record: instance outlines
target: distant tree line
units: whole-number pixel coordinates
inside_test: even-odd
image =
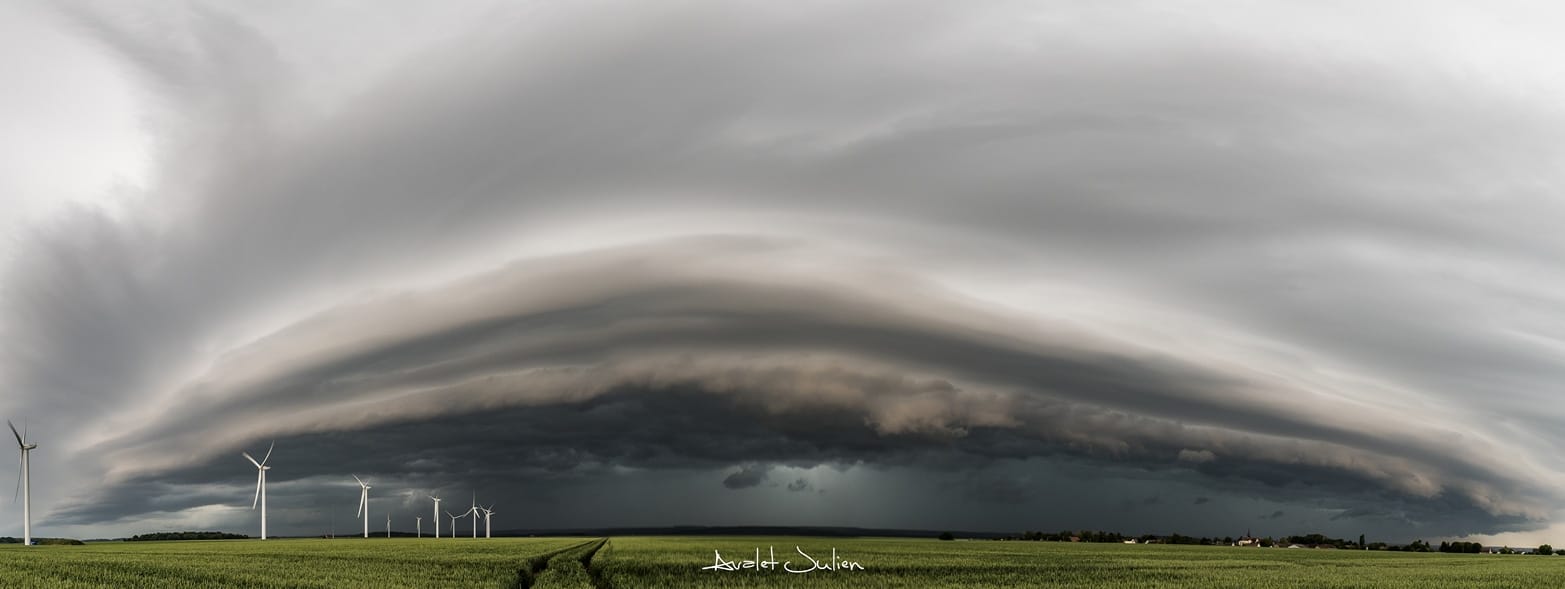
[[[1102,532],[1091,530],[1074,531],[1070,530],[1065,530],[1057,533],[1026,531],[1019,537],[1007,537],[1002,539],[1034,541],[1057,541],[1068,542],[1072,541],[1087,542],[1121,542],[1127,539],[1136,538],[1132,536],[1128,537],[1115,532]]]
[[[1073,531],[1065,530],[1058,533],[1027,531],[1019,536],[1006,537],[1001,539],[1031,541],[1091,542],[1119,543],[1131,540],[1141,543],[1158,543],[1188,545],[1233,545],[1238,541],[1232,537],[1206,537],[1188,536],[1176,533],[1164,536],[1148,534],[1137,536],[1130,536],[1115,532],[1105,532],[1090,530]],[[1311,534],[1302,536],[1290,536],[1279,539],[1269,537],[1252,539],[1261,547],[1286,546],[1296,544],[1314,547],[1328,547],[1351,549],[1363,547],[1360,543],[1349,540],[1327,537],[1320,534]],[[1378,543],[1379,549],[1395,549],[1383,543]],[[1428,545],[1422,545],[1426,552]]]
[[[1485,548],[1477,542],[1442,542],[1437,548],[1420,539],[1404,545],[1394,545],[1381,542],[1366,543],[1363,534],[1357,540],[1333,538],[1320,534],[1308,534],[1275,538],[1269,537],[1252,539],[1259,547],[1285,547],[1296,545],[1313,548],[1329,548],[1361,550],[1416,552],[1481,553]],[[1060,532],[1026,531],[1019,535],[997,538],[1001,540],[1117,543],[1133,540],[1139,543],[1157,543],[1191,545],[1210,545],[1227,546],[1237,544],[1234,537],[1198,537],[1175,534],[1164,536],[1147,534],[1139,536],[1129,536],[1114,532],[1087,530],[1076,531],[1065,530]],[[1538,555],[1565,554],[1565,548],[1557,551],[1547,544],[1538,547],[1533,553]],[[1497,551],[1503,554],[1519,554],[1524,552],[1506,547]]]
[[[1388,546],[1384,549],[1391,551],[1424,552],[1431,552],[1432,548],[1429,544],[1421,539],[1404,546]]]
[[[83,545],[84,543],[80,540],[64,538],[33,538],[34,545]],[[10,537],[0,537],[0,544],[19,544],[23,542],[22,538]]]
[[[1442,542],[1439,547],[1438,552],[1478,554],[1483,551],[1482,545],[1476,542]]]
[[[186,531],[182,532],[161,532],[137,535],[130,537],[127,541],[164,541],[187,540],[213,540],[236,539],[249,539],[249,535],[227,533],[212,531],[207,532]]]

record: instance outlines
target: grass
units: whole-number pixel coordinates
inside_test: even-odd
[[[1185,546],[973,541],[942,542],[917,538],[719,537],[617,537],[609,539],[563,538],[473,540],[432,539],[215,541],[106,543],[77,546],[0,546],[0,586],[30,588],[168,587],[304,588],[323,587],[460,587],[560,589],[652,588],[659,587],[734,588],[1090,587],[1166,589],[1208,587],[1429,589],[1539,587],[1565,587],[1565,557],[1471,555]],[[859,562],[864,570],[816,571],[797,575],[780,570],[711,571],[715,549],[736,563],[775,548],[776,559],[796,569],[809,566],[794,546],[828,563],[835,547],[839,558]]]
[[[147,588],[315,588],[400,587],[511,588],[529,574],[531,560],[587,542],[584,538],[510,538],[487,540],[455,539],[300,539],[93,543],[83,546],[40,546],[0,545],[0,586],[26,589]]]
[[[611,587],[662,587],[731,588],[792,587],[805,588],[1024,587],[1169,589],[1223,587],[1266,588],[1386,588],[1403,589],[1565,587],[1565,557],[1474,555],[1185,546],[976,541],[941,542],[936,540],[855,538],[615,537],[591,561],[598,575]],[[839,557],[862,563],[864,571],[818,571],[797,575],[775,570],[704,571],[700,568],[714,564],[714,549],[729,559],[753,559],[757,547],[765,558],[768,547],[775,547],[777,560],[791,560],[795,569],[808,566],[794,545],[815,557],[829,559],[834,546]]]

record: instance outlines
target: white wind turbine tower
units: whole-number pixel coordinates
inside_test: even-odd
[[[391,515],[388,511],[387,518],[387,539],[391,538]]]
[[[259,503],[261,514],[261,539],[267,539],[266,493],[265,491],[266,473],[270,468],[266,464],[272,451],[275,447],[275,442],[272,442],[266,454],[261,461],[257,462],[253,457],[246,452],[241,452],[242,456],[258,468],[257,490],[252,505],[253,511]]]
[[[454,538],[455,536],[456,526],[455,521],[459,518],[467,516],[465,515],[459,516],[452,514],[448,511],[446,513],[451,520],[451,527],[452,533],[450,537]]]
[[[434,537],[439,538],[439,528],[438,524],[439,520],[440,512],[439,506],[441,499],[438,497],[431,495],[430,497],[434,503],[434,509],[433,522],[435,527],[434,532]],[[454,535],[454,529],[453,531],[453,537]]]
[[[36,448],[37,444],[30,444],[25,441],[25,435],[18,432],[14,425],[8,419],[7,423],[16,439],[21,453],[21,464],[19,484],[22,489],[24,545],[31,546],[30,519],[30,463],[29,459],[30,451]]]
[[[493,505],[479,509],[484,513],[484,515],[486,534],[486,539],[491,538],[491,519],[493,514],[495,513],[492,509]]]
[[[476,540],[476,529],[480,515],[480,511],[476,504],[476,492],[473,497],[473,502],[469,510],[463,514],[463,517],[472,516],[472,538]]]
[[[368,491],[371,487],[365,483],[355,475],[351,475],[356,479],[361,487],[361,500],[356,517],[362,516],[363,522],[363,537],[368,539],[368,516],[367,505]]]
[[[420,538],[422,537],[421,532],[421,524],[422,516],[416,516],[416,521],[417,537]]]

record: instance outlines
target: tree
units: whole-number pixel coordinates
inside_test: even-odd
[[[159,541],[182,540],[206,540],[229,539],[248,539],[248,535],[226,533],[213,531],[209,532],[186,531],[182,532],[161,532],[137,535],[128,538],[129,541]]]
[[[1543,544],[1537,548],[1536,553],[1540,555],[1551,555],[1555,552],[1551,545],[1547,544]]]
[[[954,540],[953,534],[949,532],[944,532],[939,535],[938,539],[943,541],[947,541]]]

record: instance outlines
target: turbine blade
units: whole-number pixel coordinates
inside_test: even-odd
[[[256,491],[253,499],[252,510],[254,510],[258,504],[258,500],[262,489],[262,483],[264,475],[264,471],[258,471],[258,475]]]
[[[15,490],[14,490],[12,503],[16,502],[19,496],[22,474],[21,465],[22,467],[22,459],[19,457]]]
[[[252,463],[259,469],[262,465],[258,462],[250,455],[246,452],[241,452],[242,456]]]
[[[10,428],[16,438],[19,447],[25,446],[24,438],[17,430],[13,423],[9,420],[7,420],[7,424]]]
[[[362,486],[360,487],[365,486],[365,483],[355,475],[349,474]]]
[[[275,439],[269,447],[268,451],[259,464],[263,465],[266,463],[275,446]]]
[[[356,513],[356,518],[360,517],[363,513],[367,502],[367,492],[361,491],[361,501],[359,505],[358,513]]]

